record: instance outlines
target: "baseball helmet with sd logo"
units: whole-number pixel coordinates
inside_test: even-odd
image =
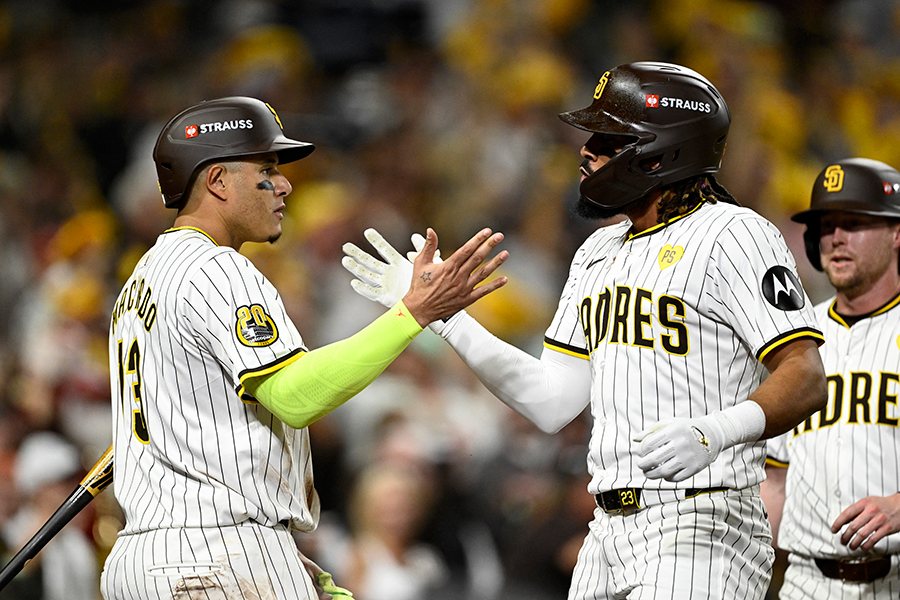
[[[809,208],[792,216],[793,221],[806,224],[804,235],[805,251],[810,262],[817,270],[822,271],[819,248],[820,230],[820,216],[827,211],[842,211],[896,219],[900,219],[900,172],[883,162],[865,158],[848,158],[829,165],[819,173],[813,186]]]
[[[702,174],[716,173],[719,169],[731,120],[730,112],[720,93],[704,76],[683,66],[658,62],[637,62],[619,66],[605,73],[594,91],[594,100],[588,107],[558,115],[565,123],[596,134],[585,145],[593,152],[612,156],[611,160],[582,181],[580,191],[584,199],[603,208],[618,208],[642,197],[654,189]]]
[[[251,97],[234,96],[205,101],[184,110],[171,119],[159,134],[153,153],[153,158],[156,164],[159,184],[165,206],[169,208],[182,208],[197,169],[212,160],[276,152],[280,165],[304,158],[316,148],[313,144],[291,139],[284,135],[281,122],[275,111],[266,103]]]

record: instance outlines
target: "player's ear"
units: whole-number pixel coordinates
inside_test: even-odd
[[[205,170],[205,179],[206,187],[210,194],[222,200],[226,200],[226,177],[228,172],[225,166],[221,164],[212,164]]]
[[[900,247],[900,220],[891,220],[889,223],[892,236],[891,238],[892,242],[891,246],[892,250],[897,251]]]

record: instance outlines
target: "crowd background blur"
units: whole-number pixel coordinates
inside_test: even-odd
[[[262,98],[277,108],[290,136],[317,144],[313,157],[283,167],[292,184],[282,241],[244,248],[282,293],[288,310],[311,348],[348,336],[382,310],[353,293],[339,259],[346,240],[364,247],[363,229],[374,226],[404,252],[411,232],[435,227],[446,255],[485,225],[504,232],[511,257],[502,270],[511,283],[470,310],[498,336],[538,354],[572,255],[594,226],[570,216],[577,194],[579,149],[587,136],[559,122],[556,113],[586,105],[600,75],[612,66],[637,60],[663,60],[688,65],[714,81],[731,108],[733,121],[720,180],[736,197],[780,226],[797,257],[803,256],[802,231],[787,218],[808,204],[809,184],[827,161],[862,155],[900,167],[900,2],[893,0],[629,0],[135,0],[127,3],[84,0],[7,0],[0,4],[0,551],[7,560],[41,523],[36,488],[71,485],[111,442],[106,334],[112,302],[134,263],[175,216],[162,207],[150,149],[167,118],[202,99],[237,94]],[[319,531],[300,540],[307,552],[362,600],[436,598],[472,600],[561,598],[594,505],[587,492],[584,459],[591,418],[586,413],[555,436],[544,435],[491,397],[437,337],[427,332],[371,387],[311,428],[317,484],[325,510]],[[109,491],[69,528],[83,535],[67,551],[85,573],[100,566],[122,521]],[[17,590],[0,597],[96,600],[96,589],[78,593],[78,586],[48,547],[25,571]],[[827,283],[799,257],[800,274],[813,301],[828,293]],[[71,582],[60,597],[59,580]]]

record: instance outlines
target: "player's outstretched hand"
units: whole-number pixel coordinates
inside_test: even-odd
[[[507,277],[500,277],[488,282],[484,281],[509,257],[508,252],[502,251],[485,263],[490,252],[503,240],[503,233],[494,233],[489,229],[484,229],[474,236],[463,246],[442,262],[435,262],[438,243],[437,235],[430,227],[426,233],[424,245],[414,260],[411,286],[403,301],[407,308],[420,325],[424,327],[430,323],[453,315],[507,283]]]
[[[346,243],[342,248],[346,256],[342,260],[342,265],[357,278],[350,282],[356,292],[369,299],[380,303],[387,307],[391,307],[407,294],[410,287],[413,269],[412,262],[403,257],[376,229],[369,228],[363,234],[386,262],[382,262],[351,243]]]
[[[708,466],[718,455],[722,448],[722,444],[717,425],[712,420],[675,418],[671,420],[660,422],[638,434],[633,440],[640,443],[638,451],[639,458],[638,465],[649,479],[664,479],[675,482],[684,480]]]
[[[877,542],[886,536],[900,531],[900,494],[895,494],[887,497],[873,496],[867,497],[849,506],[840,514],[831,527],[832,533],[838,533],[846,524],[846,528],[841,535],[841,543],[853,550],[860,548],[865,551],[871,551]]]

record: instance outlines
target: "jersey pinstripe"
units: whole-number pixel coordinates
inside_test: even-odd
[[[829,397],[826,408],[771,443],[768,451],[770,459],[790,465],[786,478],[785,503],[779,533],[779,546],[793,553],[816,558],[837,558],[865,554],[894,554],[900,552],[900,535],[894,534],[879,540],[871,552],[854,551],[841,544],[839,535],[831,533],[830,526],[845,508],[868,496],[889,496],[900,491],[900,411],[897,404],[900,393],[900,296],[880,309],[850,325],[834,311],[834,299],[816,305],[816,312],[828,342],[820,350],[828,382]]]
[[[822,339],[808,299],[797,278],[795,261],[777,228],[753,211],[721,202],[703,203],[685,215],[630,237],[628,222],[599,229],[576,252],[558,309],[544,339],[547,347],[590,359],[593,376],[591,405],[594,422],[588,458],[592,493],[628,486],[648,489],[724,487],[739,489],[758,484],[764,477],[765,443],[743,444],[724,450],[710,466],[679,484],[647,478],[637,464],[634,435],[658,421],[675,417],[696,417],[727,408],[747,398],[766,374],[760,361],[774,348],[797,337]]]
[[[110,331],[110,360],[114,419],[115,493],[127,519],[123,534],[166,528],[218,527],[252,521],[267,527],[286,522],[294,529],[308,531],[315,527],[320,509],[313,483],[308,431],[289,428],[248,395],[239,396],[241,373],[278,369],[307,351],[274,286],[243,256],[229,247],[220,247],[200,230],[180,228],[164,232],[140,261],[116,301]]]

